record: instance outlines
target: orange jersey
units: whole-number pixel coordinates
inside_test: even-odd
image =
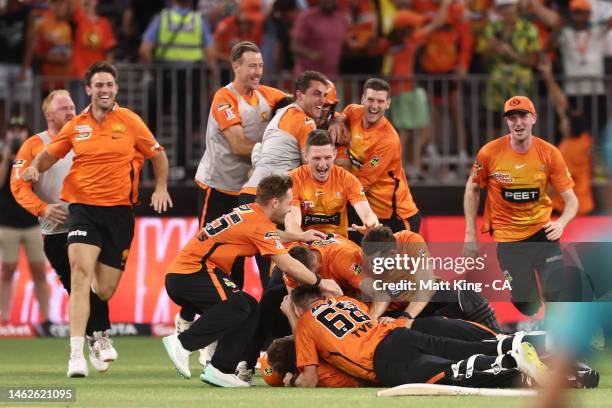
[[[226,87],[222,87],[215,93],[212,104],[211,114],[217,122],[219,126],[219,130],[223,131],[233,125],[242,125],[242,118],[240,114],[238,96]],[[260,85],[257,89],[265,98],[268,102],[271,109],[283,98],[288,95],[276,88]],[[250,96],[246,95],[241,95],[247,103],[252,106],[257,106],[259,103],[259,99],[256,93],[252,92]],[[268,114],[267,117],[261,117],[261,122],[267,122],[271,119]]]
[[[251,41],[260,46],[262,45],[263,37],[263,22],[250,22],[248,30],[243,31],[240,26],[235,15],[231,15],[221,20],[217,25],[213,34],[214,42],[218,45],[220,55],[224,60],[229,61],[232,47],[241,41]]]
[[[483,232],[493,231],[494,240],[500,242],[509,242],[522,240],[533,235],[549,221],[552,209],[552,203],[547,193],[547,187],[549,183],[560,193],[572,188],[574,184],[563,157],[556,147],[537,137],[533,137],[533,143],[528,152],[520,154],[514,151],[510,144],[510,135],[508,134],[486,144],[478,153],[472,172],[472,180],[482,188],[487,188],[487,200],[485,208]]]
[[[399,136],[389,121],[384,117],[373,127],[364,130],[362,122],[365,108],[361,105],[351,104],[346,107],[344,111],[346,121],[351,133],[351,140],[349,148],[349,155],[352,165],[352,173],[359,179],[365,190],[368,201],[373,211],[379,219],[388,219],[396,215],[403,219],[410,217],[419,211],[414,203],[402,165],[402,149]]]
[[[75,155],[71,169],[65,180],[61,199],[67,202],[100,206],[135,205],[133,193],[139,167],[139,153],[148,158],[163,150],[139,116],[130,110],[116,106],[107,114],[101,126],[93,118],[89,107],[66,124],[57,136],[47,147],[47,152],[56,158],[62,158],[72,149]]]
[[[238,206],[232,212],[221,217],[208,224],[182,248],[177,256],[171,263],[167,269],[172,273],[180,273],[187,274],[196,272],[202,269],[204,263],[209,269],[220,268],[225,274],[231,275],[232,266],[238,257],[244,257],[253,256],[259,253],[264,256],[283,254],[287,253],[279,238],[275,225],[264,213],[258,203]]]
[[[22,207],[35,216],[41,216],[48,205],[36,195],[32,189],[32,183],[23,181],[20,176],[20,171],[28,167],[39,152],[44,151],[44,143],[38,135],[34,135],[27,139],[20,148],[15,160],[13,168],[13,173],[11,177],[11,189],[16,200]]]
[[[334,233],[347,237],[348,233],[347,202],[353,205],[359,202],[367,200],[360,182],[355,176],[338,166],[333,166],[327,182],[319,182],[312,177],[310,168],[307,164],[292,170],[289,174],[293,181],[293,200],[291,205],[300,208],[302,216],[302,226],[304,230],[315,229],[323,232]]]
[[[74,52],[72,58],[73,73],[77,78],[82,78],[89,66],[96,62],[106,60],[109,56],[109,52],[117,45],[110,21],[104,17],[100,17],[92,18],[86,14],[80,6],[77,6],[73,19],[76,24],[74,47]]]
[[[297,324],[295,334],[297,367],[301,368],[311,365],[319,365],[319,357],[337,368],[354,377],[375,382],[376,376],[373,363],[374,353],[380,342],[391,332],[404,324],[404,320],[395,321],[388,324],[381,324],[367,316],[367,306],[360,302],[349,297],[344,296],[337,299],[322,300],[318,301],[306,312],[301,316]]]
[[[72,75],[71,58],[73,52],[73,48],[72,32],[69,21],[56,19],[54,14],[50,11],[45,11],[35,27],[34,32],[35,41],[34,52],[45,57],[42,66],[42,71],[43,75],[52,76],[68,76]],[[46,58],[51,55],[63,59],[65,58],[65,62],[52,62]]]
[[[311,118],[302,110],[297,107],[289,107],[284,113],[280,119],[278,125],[279,130],[286,132],[294,137],[298,142],[301,151],[305,148],[308,135],[311,131],[316,129],[316,122]]]
[[[362,255],[361,248],[356,244],[344,237],[333,234],[328,239],[315,241],[305,246],[313,251],[317,251],[321,257],[321,268],[319,273],[322,278],[335,280],[342,289],[345,294],[357,297],[360,291],[362,264]],[[286,275],[284,275],[285,283],[290,287],[296,288],[299,284]]]
[[[579,202],[578,215],[584,215],[592,211],[595,207],[593,198],[592,185],[592,167],[591,152],[593,141],[590,135],[586,132],[576,138],[567,138],[562,141],[559,146],[559,150],[566,162],[575,184],[574,190]],[[554,209],[561,212],[564,207],[563,199],[558,194],[553,197],[553,203]]]

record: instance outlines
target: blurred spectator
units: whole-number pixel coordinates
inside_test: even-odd
[[[559,148],[574,182],[574,190],[579,202],[578,215],[586,215],[595,208],[592,189],[592,150],[593,140],[588,130],[585,118],[580,110],[572,110],[565,95],[554,78],[550,61],[543,59],[538,67],[544,78],[549,91],[549,95],[559,119],[559,126],[562,138]],[[564,206],[564,200],[556,193],[553,197],[553,207],[556,211],[562,213]]]
[[[10,182],[11,166],[20,166],[19,162],[13,163],[15,156],[21,145],[29,135],[24,119],[20,117],[11,118],[3,145],[0,149],[0,260],[0,322],[8,322],[10,318],[10,310],[14,275],[18,264],[20,245],[24,246],[30,270],[34,284],[35,293],[39,304],[41,318],[44,324],[48,326],[48,309],[49,297],[45,269],[45,257],[42,244],[40,229],[36,218],[21,207],[15,200],[10,189]]]
[[[559,14],[545,4],[548,0],[519,0],[519,11],[522,16],[535,25],[538,30],[541,48],[543,49],[547,46],[551,30],[555,29],[561,22],[561,18]],[[550,53],[547,57],[554,58],[554,54]]]
[[[296,0],[276,0],[273,5],[271,12],[264,25],[264,39],[262,47],[261,47],[267,74],[280,74],[284,76],[291,74],[294,63],[291,47],[290,33],[299,12]]]
[[[238,2],[235,0],[198,0],[197,10],[201,13],[208,22],[210,27],[214,29],[221,20],[231,15],[235,14],[238,8]]]
[[[376,45],[378,28],[378,15],[375,6],[371,0],[341,0],[339,9],[344,13],[348,26],[342,54],[340,72],[343,74],[379,74],[381,69],[381,59]]]
[[[41,74],[47,76],[53,76],[70,77],[72,73],[73,35],[70,20],[73,12],[71,0],[49,0],[49,6],[48,10],[44,12],[41,19],[37,23],[35,27],[34,42],[34,54],[42,63]],[[45,90],[48,91],[52,88],[64,87],[60,81],[59,83],[46,83]]]
[[[232,15],[221,20],[215,29],[214,34],[214,42],[216,55],[228,68],[231,64],[231,50],[234,45],[242,41],[250,41],[261,47],[263,40],[263,24],[265,16],[261,0],[240,0],[238,10]],[[229,74],[227,78],[222,79],[222,83],[229,82]]]
[[[348,28],[348,24],[342,12],[338,10],[336,0],[319,0],[319,4],[300,13],[293,27],[291,34],[291,49],[295,57],[294,73],[299,74],[306,70],[316,70],[333,79],[338,76],[342,49]]]
[[[488,79],[487,93],[485,97],[485,106],[494,113],[494,117],[501,118],[501,113],[497,114],[500,106],[512,95],[532,95],[533,89],[533,76],[532,69],[538,61],[538,54],[541,49],[537,29],[534,25],[518,15],[518,0],[495,0],[495,12],[499,17],[498,21],[491,22],[485,27],[482,37],[478,40],[477,50],[482,54],[483,60],[487,65]],[[501,123],[496,123],[497,127]]]
[[[606,34],[612,26],[612,18],[594,23],[590,22],[592,8],[588,0],[571,0],[569,6],[569,21],[562,27],[558,37],[558,41],[564,73],[568,78],[564,84],[564,89],[569,98],[570,105],[583,111],[589,123],[594,124],[594,128],[598,132],[604,127],[607,114],[604,81],[604,51]]]
[[[167,1],[163,0],[126,0],[126,6],[123,12],[121,25],[120,36],[121,40],[115,57],[119,60],[124,60],[135,63],[138,59],[138,51],[141,41],[142,36],[154,16],[158,14],[164,7]]]
[[[4,128],[6,101],[8,99],[23,103],[29,102],[32,97],[32,80],[31,63],[32,55],[31,43],[33,20],[29,7],[19,0],[9,0],[0,11],[0,85],[0,129]]]

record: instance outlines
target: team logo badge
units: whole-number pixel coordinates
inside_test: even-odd
[[[234,282],[227,278],[223,278],[224,284],[228,287],[232,289],[237,289],[237,285]]]
[[[15,159],[13,163],[13,168],[19,168],[24,166],[25,162],[25,160],[21,159]]]
[[[124,133],[125,131],[125,125],[120,123],[119,123],[112,125],[112,132],[117,133]]]
[[[520,100],[517,98],[515,98],[513,99],[509,102],[510,107],[511,106],[516,106],[520,104]]]
[[[371,167],[375,167],[379,164],[380,160],[380,157],[378,156],[374,156],[370,161],[370,165]]]
[[[272,368],[268,367],[266,367],[264,371],[264,375],[269,376],[270,376],[274,373],[273,372]]]
[[[361,274],[362,270],[362,269],[361,265],[355,263],[351,265],[351,270],[355,276]]]

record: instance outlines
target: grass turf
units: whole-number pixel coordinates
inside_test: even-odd
[[[527,407],[535,405],[532,399],[476,397],[420,397],[376,398],[376,388],[350,389],[318,389],[270,388],[257,377],[257,386],[249,389],[222,389],[209,386],[199,380],[200,369],[196,356],[192,356],[192,377],[189,381],[178,377],[164,350],[160,338],[115,338],[115,346],[119,353],[119,358],[107,373],[97,373],[90,367],[89,378],[69,379],[65,377],[69,347],[67,339],[0,339],[0,387],[76,387],[76,403],[45,402],[41,403],[0,403],[0,407],[4,406],[133,407],[166,407],[183,408],[193,406],[226,406],[237,407],[250,406],[267,407],[288,406],[292,408],[307,407],[386,407],[467,407]],[[593,366],[601,372],[600,388],[593,390],[572,390],[566,397],[572,399],[568,406],[608,407],[612,398],[612,351],[601,354]]]

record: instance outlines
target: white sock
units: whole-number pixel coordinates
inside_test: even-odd
[[[71,336],[70,339],[71,356],[85,357],[84,356],[84,350],[83,352],[84,346],[84,341],[86,339],[82,336]]]

